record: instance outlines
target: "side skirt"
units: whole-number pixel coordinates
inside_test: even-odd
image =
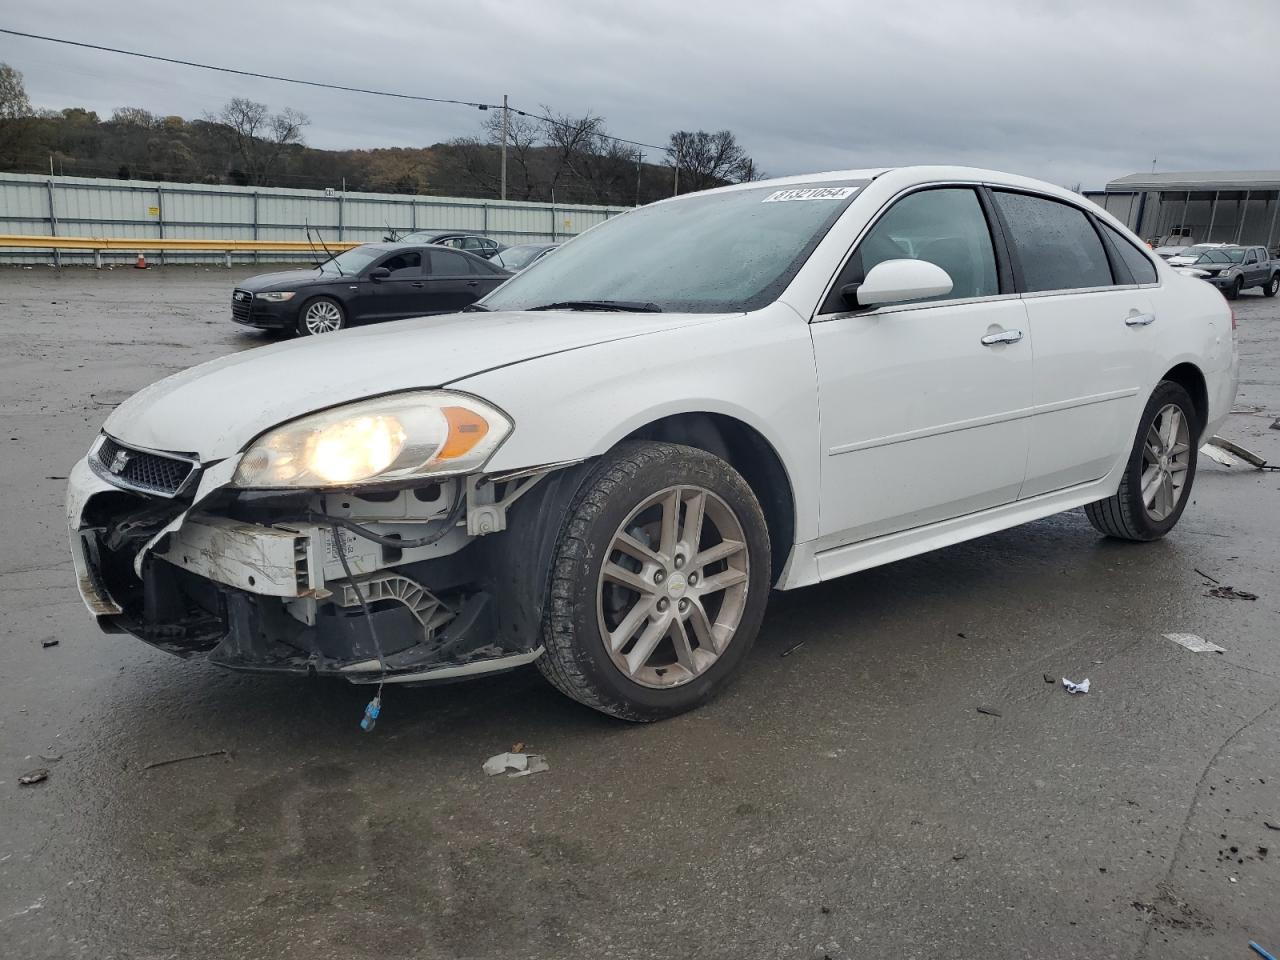
[[[1106,477],[1032,498],[920,527],[860,542],[817,550],[818,541],[796,544],[776,589],[794,589],[896,561],[1023,524],[1085,505],[1110,496],[1117,484],[1114,471]]]

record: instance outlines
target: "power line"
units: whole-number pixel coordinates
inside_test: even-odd
[[[20,37],[149,60],[236,75],[313,87],[396,99],[473,107],[481,110],[502,109],[504,105],[381,90],[263,73],[169,57],[61,38],[24,32],[0,27],[0,33]],[[508,107],[512,112],[568,129],[574,125],[532,112]],[[666,147],[600,133],[602,138],[622,143],[664,151]]]

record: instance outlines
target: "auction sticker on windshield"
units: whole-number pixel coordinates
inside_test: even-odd
[[[776,191],[764,198],[762,202],[776,202],[810,200],[841,200],[850,197],[857,191],[858,187],[813,187],[811,188],[795,188]]]

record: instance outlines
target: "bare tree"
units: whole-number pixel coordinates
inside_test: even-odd
[[[208,122],[216,124],[227,131],[242,165],[246,179],[255,184],[265,184],[276,165],[289,147],[304,145],[302,130],[310,121],[304,114],[289,107],[278,114],[271,114],[266,104],[242,98],[233,98],[217,114],[207,114],[205,118]]]
[[[672,165],[678,169],[680,192],[692,192],[726,184],[760,178],[755,164],[739,144],[731,131],[723,130],[716,133],[680,131],[671,134],[667,154]]]
[[[597,148],[604,125],[604,119],[588,110],[582,117],[572,117],[568,115],[555,113],[549,106],[541,105],[544,137],[550,153],[551,167],[548,185],[552,199],[567,173],[583,179],[582,169],[584,156],[592,152]]]
[[[7,64],[0,62],[0,120],[8,120],[31,116],[33,111],[25,89],[22,74]]]
[[[111,122],[117,124],[150,128],[157,124],[157,119],[151,112],[139,107],[119,107],[112,112]]]

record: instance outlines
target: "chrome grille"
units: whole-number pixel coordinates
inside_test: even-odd
[[[247,322],[251,312],[253,295],[247,291],[237,289],[233,292],[232,303],[232,311],[233,319],[239,322]]]
[[[164,497],[173,497],[182,491],[197,470],[197,464],[191,460],[128,447],[104,434],[90,457],[90,465],[100,477],[118,486]]]

